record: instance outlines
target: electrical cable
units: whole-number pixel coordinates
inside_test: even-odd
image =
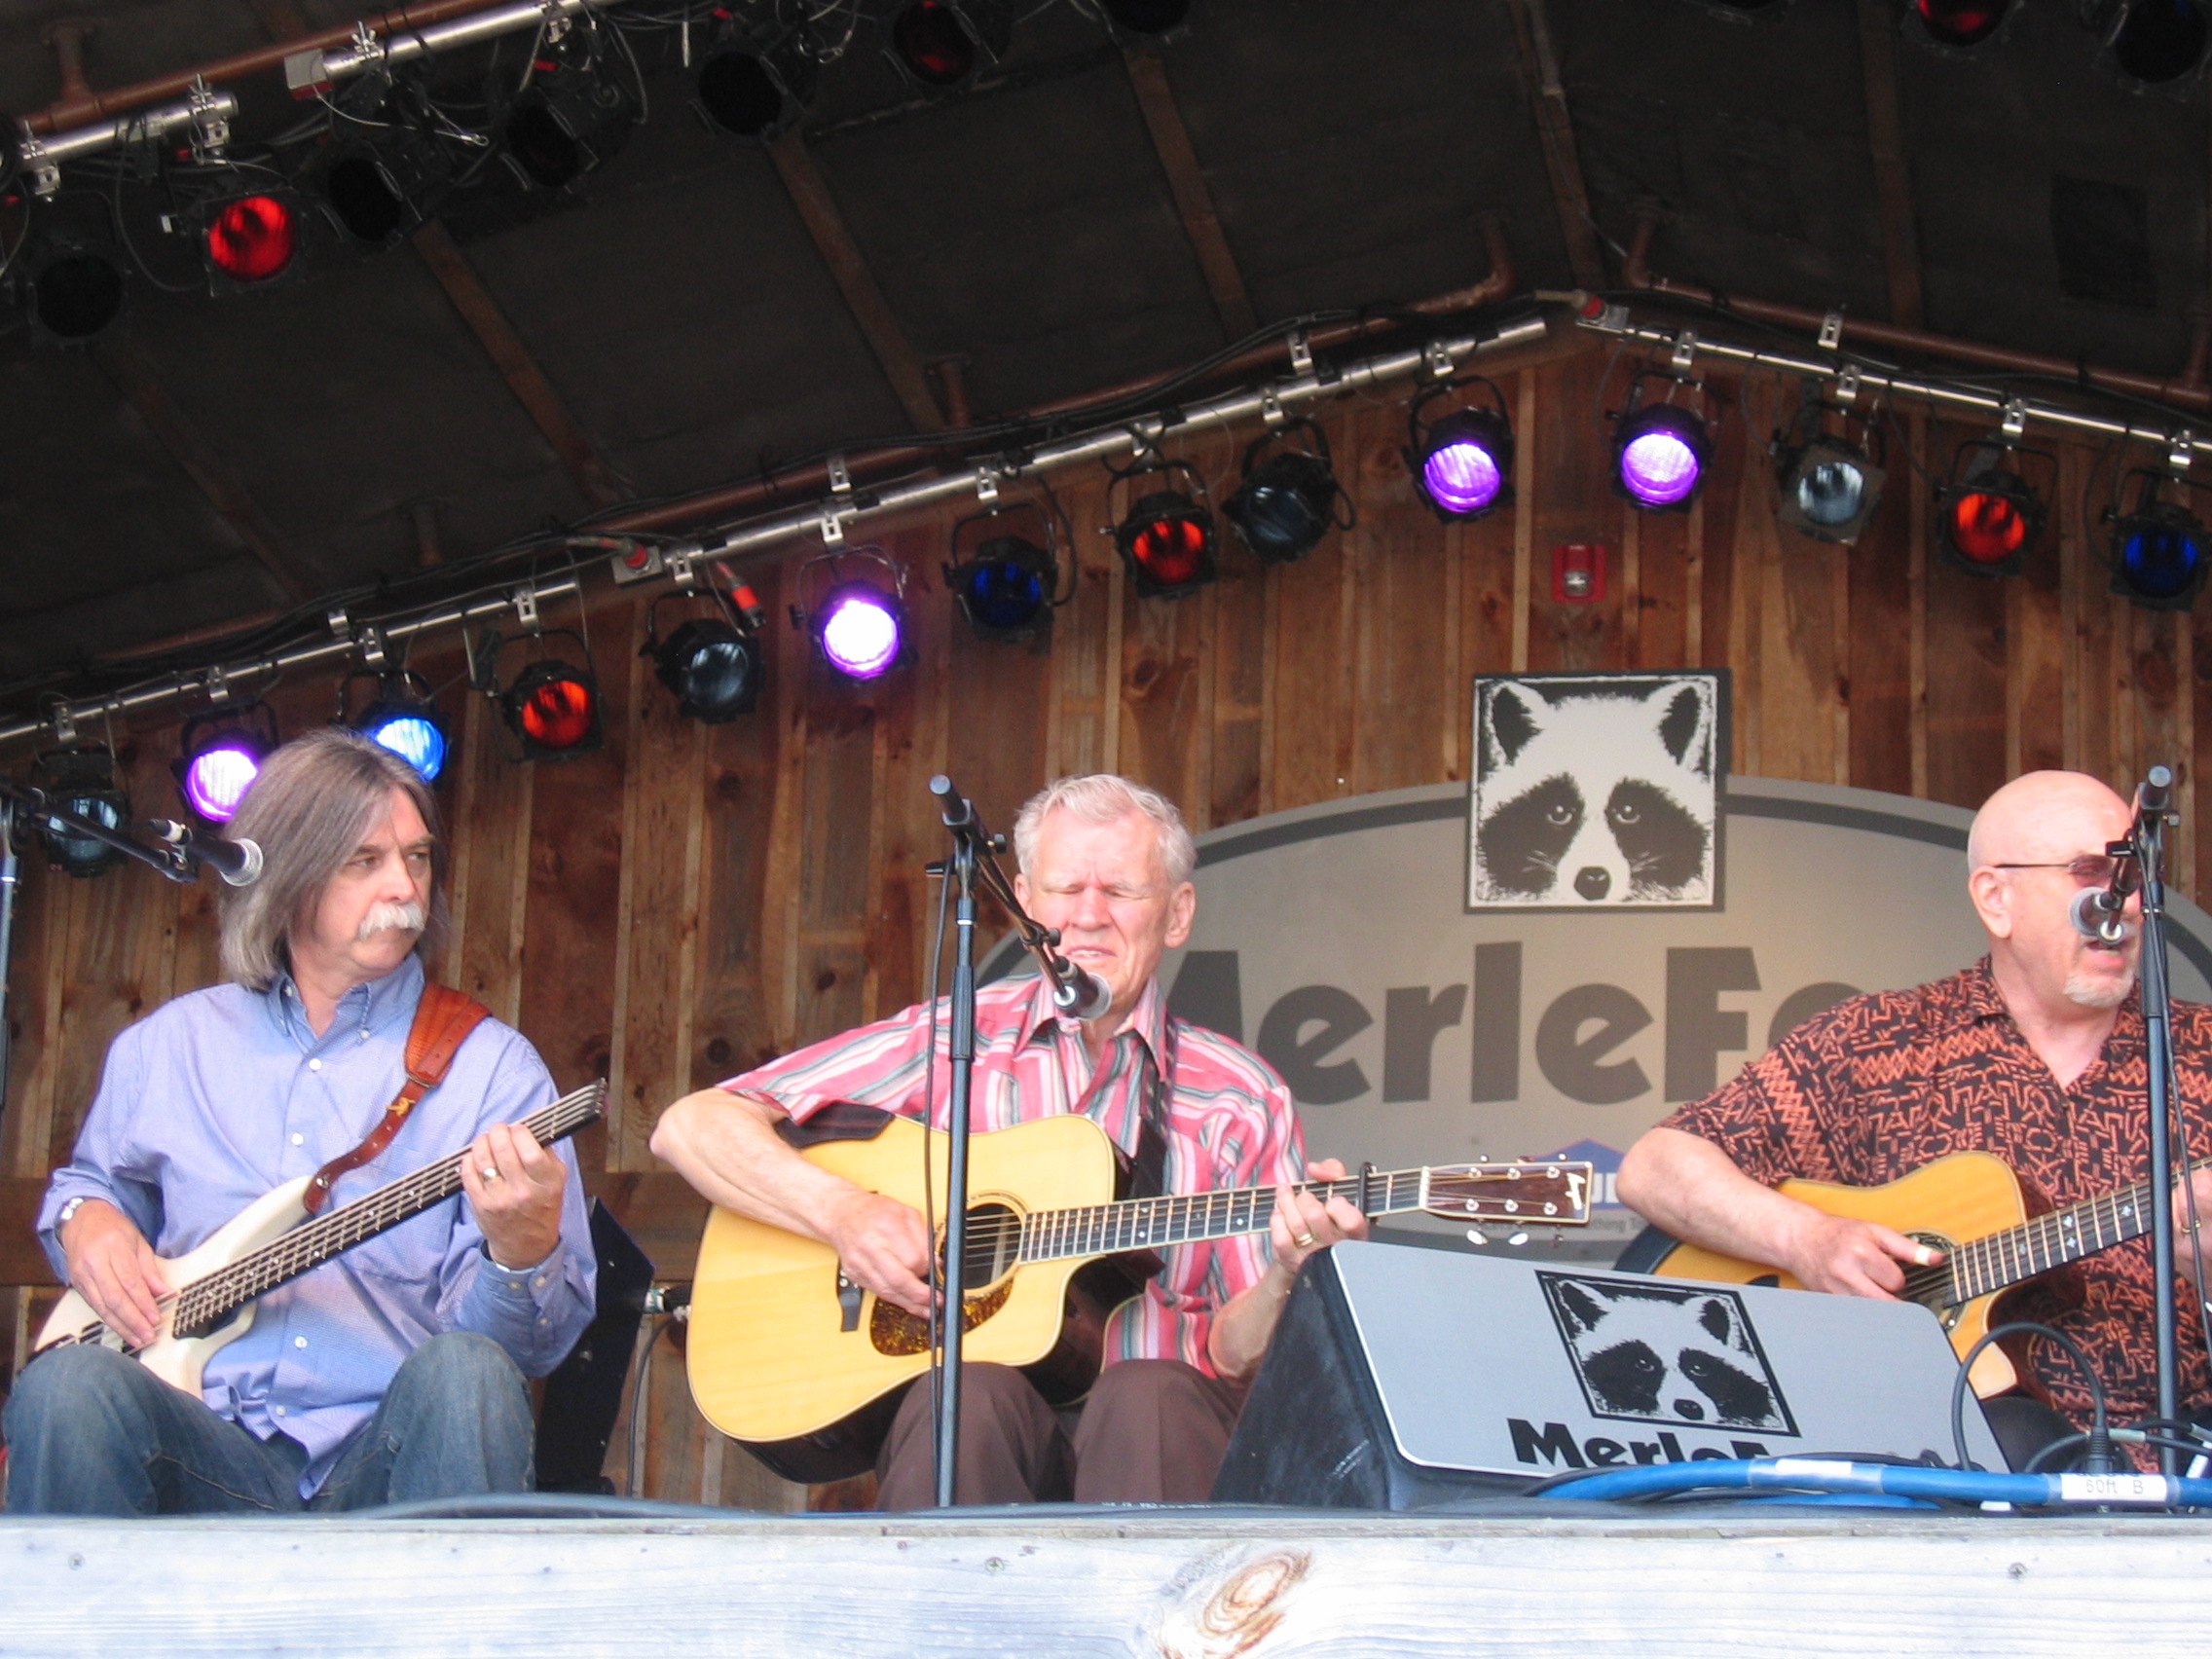
[[[1964,1401],[1972,1364],[1984,1349],[2005,1336],[2027,1332],[2049,1336],[2068,1352],[2092,1394],[2093,1408],[2090,1458],[2111,1461],[2110,1439],[2104,1383],[2077,1343],[2064,1333],[2037,1321],[2012,1321],[1993,1327],[1972,1345],[1959,1362],[1954,1377],[1950,1414],[1958,1468],[1964,1471],[1974,1467],[1967,1452],[1964,1424]]]
[[[1716,1459],[1573,1471],[1574,1479],[1543,1482],[1544,1491],[1584,1498],[1634,1502],[1676,1497],[1692,1493],[1732,1491],[1851,1493],[1966,1504],[2038,1508],[2121,1505],[2162,1509],[2212,1507],[2212,1480],[2144,1474],[2017,1474],[1932,1467],[1924,1464],[1875,1464],[1794,1456],[1753,1459]]]

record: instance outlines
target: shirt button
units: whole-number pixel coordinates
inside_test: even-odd
[[[538,1274],[532,1282],[535,1288],[543,1288],[547,1281],[547,1275],[543,1274]]]
[[[319,1072],[322,1068],[322,1064],[319,1058],[311,1058],[308,1062],[308,1068],[313,1072]]]
[[[293,1133],[290,1138],[292,1146],[300,1146],[304,1144],[304,1134],[298,1133]]]
[[[549,1317],[544,1315],[539,1315],[536,1321],[537,1325],[542,1326],[549,1324]]]
[[[280,1404],[272,1409],[275,1416],[280,1418],[286,1416],[286,1408]]]
[[[295,1338],[294,1347],[304,1349],[308,1345],[308,1340],[303,1336]]]

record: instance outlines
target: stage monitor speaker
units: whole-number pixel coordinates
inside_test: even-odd
[[[1662,1278],[1582,1267],[1374,1243],[1345,1243],[1311,1259],[1289,1300],[1223,1460],[1214,1500],[1396,1511],[1521,1492],[1531,1480],[1576,1468],[1771,1456],[1869,1456],[1950,1462],[1949,1405],[1956,1361],[1939,1324],[1918,1305]],[[1969,1453],[1987,1468],[2007,1467],[1979,1411],[1967,1411]]]

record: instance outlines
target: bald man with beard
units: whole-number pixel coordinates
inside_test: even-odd
[[[2075,894],[2110,878],[2106,845],[2128,834],[2131,808],[2100,781],[2075,772],[2029,773],[1999,790],[1982,807],[1970,832],[1968,891],[1989,941],[1983,961],[1928,986],[1858,996],[1804,1023],[1714,1094],[1684,1107],[1631,1147],[1617,1177],[1620,1200],[1678,1239],[1784,1269],[1812,1290],[1895,1300],[1909,1266],[1935,1266],[1939,1254],[1882,1224],[1828,1215],[1773,1190],[1789,1177],[1871,1187],[1897,1179],[1946,1154],[1975,1149],[1999,1156],[2018,1174],[2032,1210],[2099,1196],[2142,1179],[2148,1162],[2147,1063],[2133,925],[2117,947],[2082,936],[2068,915]],[[2042,1320],[2075,1338],[2099,1372],[2116,1426],[2157,1412],[2151,1241],[2145,1236],[2019,1286],[1999,1309],[2003,1317]],[[1983,1404],[2013,1466],[2052,1440],[2088,1424],[2092,1394],[2058,1345],[2038,1337],[2028,1345],[2021,1390]],[[2173,1005],[2177,1093],[2196,1153],[2212,1152],[2212,1008]],[[2177,1204],[2177,1308],[2185,1412],[2212,1410],[2212,1385],[2193,1297],[2197,1248],[2185,1204]],[[2212,1171],[2196,1172],[2196,1213],[2212,1224]]]

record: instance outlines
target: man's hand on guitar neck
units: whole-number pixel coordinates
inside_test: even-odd
[[[121,1335],[134,1348],[153,1340],[162,1319],[157,1299],[169,1291],[157,1256],[134,1223],[105,1199],[88,1198],[59,1230],[59,1238],[66,1257],[70,1283],[107,1326]]]

